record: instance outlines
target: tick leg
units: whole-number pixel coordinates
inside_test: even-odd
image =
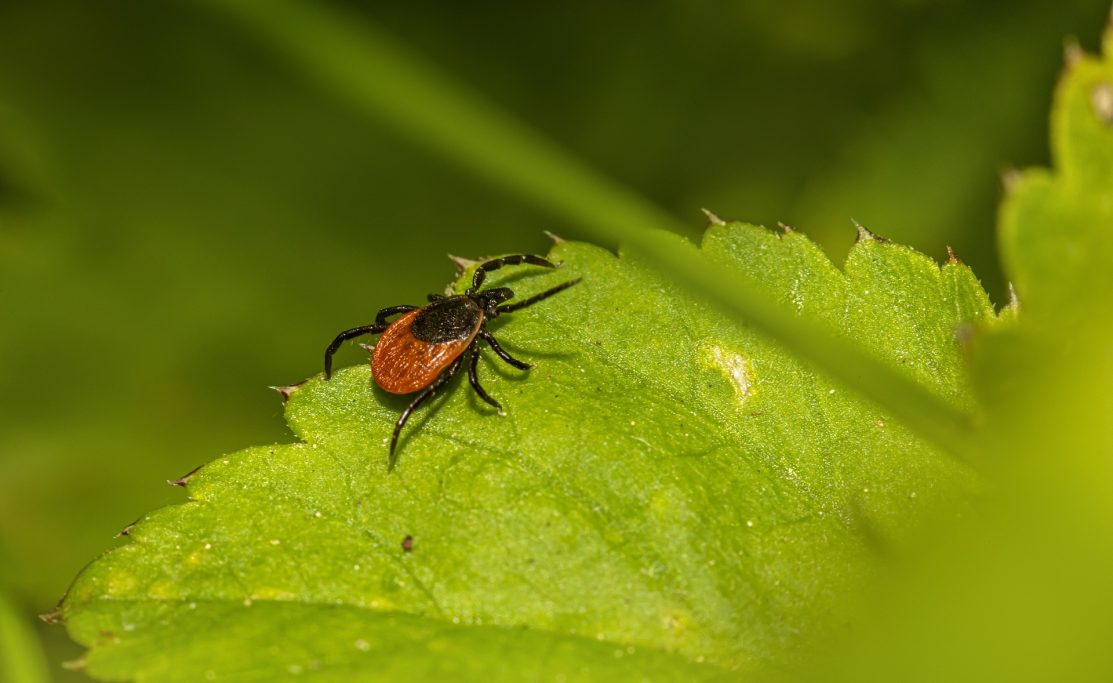
[[[331,378],[332,361],[333,355],[340,347],[343,342],[350,339],[369,334],[375,334],[383,332],[389,326],[385,324],[373,324],[354,328],[343,331],[330,343],[325,352],[324,360],[325,378],[327,379]]]
[[[524,370],[530,369],[533,365],[518,360],[513,357],[501,347],[495,338],[487,330],[482,330],[477,334],[487,342],[499,357],[509,364],[519,369]]]
[[[496,310],[498,314],[513,312],[527,307],[539,302],[567,289],[580,282],[583,278],[578,278],[561,284],[519,302],[498,306]]]
[[[388,317],[399,313],[403,313],[415,310],[420,307],[408,305],[400,305],[382,309],[376,314],[375,325],[386,325]]]
[[[456,360],[429,385],[414,398],[399,417],[394,428],[389,450],[388,464],[392,464],[394,460],[394,455],[399,437],[402,429],[415,409],[430,398],[458,372],[463,357]]]
[[[484,262],[478,266],[473,275],[473,284],[468,293],[473,294],[478,291],[485,279],[487,273],[508,265],[519,265],[524,263],[551,268],[556,268],[555,264],[541,257],[527,254],[519,254],[505,256]]]
[[[486,402],[498,410],[499,415],[505,415],[505,412],[500,404],[487,393],[480,384],[477,375],[477,366],[480,356],[478,344],[474,344],[472,348],[469,369],[469,382],[476,393]]]

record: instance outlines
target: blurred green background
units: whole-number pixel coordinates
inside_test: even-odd
[[[471,256],[546,249],[542,228],[575,238],[577,230],[468,174],[336,101],[232,24],[189,3],[6,1],[0,4],[0,359],[0,591],[30,620],[51,608],[81,566],[108,547],[121,527],[152,508],[183,499],[164,483],[217,456],[251,444],[288,440],[279,398],[265,387],[293,382],[319,371],[322,348],[339,329],[365,322],[379,306],[418,301],[453,276],[446,252]],[[1047,163],[1047,111],[1066,36],[1093,50],[1108,9],[1107,0],[983,2],[713,2],[677,0],[635,5],[584,3],[343,3],[575,154],[688,222],[698,237],[704,206],[728,218],[795,225],[840,258],[852,239],[851,216],[880,233],[942,259],[948,243],[979,273],[998,303],[1006,290],[993,248],[1000,170]],[[80,678],[57,665],[80,654],[59,628],[38,627],[54,676]],[[345,351],[341,364],[362,361],[359,349]]]

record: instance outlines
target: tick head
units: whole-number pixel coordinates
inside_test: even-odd
[[[489,314],[493,314],[496,307],[514,297],[514,293],[511,289],[504,287],[498,287],[480,292],[474,296],[475,302]]]

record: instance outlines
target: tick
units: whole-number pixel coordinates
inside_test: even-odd
[[[330,379],[333,355],[344,341],[365,335],[380,334],[378,342],[371,350],[371,363],[374,382],[385,391],[395,394],[417,394],[395,422],[387,459],[392,462],[401,430],[415,409],[431,398],[456,375],[468,353],[468,375],[471,386],[479,397],[504,415],[503,407],[482,388],[477,376],[480,341],[484,342],[505,362],[518,369],[527,370],[532,366],[513,357],[503,349],[487,328],[488,323],[502,314],[518,311],[550,297],[578,283],[580,278],[565,282],[521,301],[506,303],[516,296],[510,288],[502,287],[481,290],[487,274],[502,267],[526,264],[555,269],[555,264],[539,256],[521,254],[500,257],[480,263],[474,273],[471,286],[464,294],[449,296],[430,294],[426,307],[403,305],[384,308],[377,313],[374,323],[349,329],[339,333],[326,349],[324,359],[325,379]],[[392,323],[388,318],[400,314]]]

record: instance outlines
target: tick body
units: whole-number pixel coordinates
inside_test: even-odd
[[[462,295],[435,302],[426,307],[408,312],[391,324],[382,334],[372,353],[372,370],[375,381],[382,389],[395,394],[413,393],[428,386],[472,345],[484,321],[483,312],[473,300]]]
[[[480,342],[486,343],[504,361],[519,369],[526,370],[532,366],[514,358],[504,350],[486,328],[488,322],[503,314],[527,308],[578,283],[579,279],[568,281],[521,301],[506,303],[515,297],[514,292],[504,287],[481,290],[486,274],[503,266],[528,264],[554,269],[555,264],[541,257],[523,254],[506,256],[481,263],[476,268],[471,287],[463,294],[453,296],[429,295],[430,303],[423,307],[406,305],[384,308],[377,313],[375,323],[346,330],[338,335],[325,351],[325,377],[330,378],[333,355],[345,340],[371,334],[381,334],[380,339],[373,349],[371,362],[374,381],[385,391],[396,394],[417,394],[395,423],[389,450],[389,458],[392,463],[401,430],[414,410],[444,387],[460,370],[467,354],[469,383],[478,396],[503,414],[502,406],[481,387],[477,374]],[[402,314],[392,322],[387,319]]]

